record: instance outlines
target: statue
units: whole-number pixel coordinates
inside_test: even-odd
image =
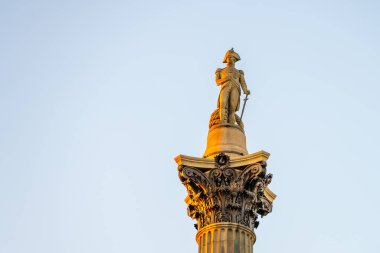
[[[235,114],[239,109],[240,102],[241,88],[246,95],[251,94],[247,87],[244,77],[244,71],[235,69],[235,62],[239,61],[240,57],[232,48],[226,52],[223,62],[227,64],[226,68],[216,70],[215,77],[216,84],[221,87],[218,99],[217,108],[213,113],[210,120],[210,127],[217,124],[225,124],[223,123],[233,124],[237,123],[243,129],[243,124],[239,116]]]

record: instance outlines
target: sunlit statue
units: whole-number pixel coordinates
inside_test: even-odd
[[[245,94],[249,95],[250,92],[247,87],[244,77],[244,71],[235,69],[235,63],[240,60],[240,57],[232,48],[226,52],[223,62],[227,64],[226,68],[216,70],[215,76],[216,84],[221,87],[220,93],[218,99],[217,108],[211,117],[210,123],[210,127],[213,125],[226,123],[233,124],[237,124],[243,127],[243,125],[239,116],[234,113],[239,110],[241,90],[242,89]]]

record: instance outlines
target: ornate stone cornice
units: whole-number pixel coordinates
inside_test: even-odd
[[[257,227],[258,223],[257,219],[259,215],[264,216],[271,212],[272,208],[272,202],[275,196],[267,187],[272,178],[272,174],[266,174],[266,161],[269,155],[268,153],[261,153],[260,157],[266,159],[258,159],[253,163],[245,163],[243,158],[230,160],[230,157],[222,153],[213,160],[208,159],[207,164],[212,161],[213,166],[201,167],[190,166],[188,162],[177,159],[179,174],[179,178],[187,189],[188,195],[185,200],[188,206],[188,215],[192,218],[197,220],[196,228],[200,229],[210,224],[224,222],[229,222],[241,224],[253,229]],[[192,160],[191,165],[198,164]],[[255,160],[252,156],[249,161]]]

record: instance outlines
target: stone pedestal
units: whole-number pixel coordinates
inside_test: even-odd
[[[248,153],[246,146],[246,137],[243,129],[237,125],[233,124],[229,124],[220,124],[212,126],[209,130],[207,141],[207,145],[206,150],[203,156],[205,158],[209,157],[213,157],[222,152],[232,157],[247,155]]]
[[[239,224],[233,223],[224,222],[222,223],[215,223],[207,226],[202,229],[198,232],[196,236],[196,240],[199,246],[199,253],[252,253],[253,249],[253,244],[255,243],[256,237],[253,231],[245,226]]]

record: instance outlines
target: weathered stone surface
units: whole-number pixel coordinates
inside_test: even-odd
[[[248,95],[251,94],[247,87],[244,76],[244,72],[235,68],[235,62],[239,61],[240,57],[232,48],[226,52],[223,62],[227,64],[226,68],[221,69],[217,69],[215,73],[215,80],[217,85],[221,87],[218,99],[217,108],[211,116],[210,121],[210,127],[216,124],[222,124],[226,123],[233,124],[237,124],[244,128],[241,119],[234,113],[239,110],[240,105],[240,101],[241,89],[242,88],[244,93]]]

